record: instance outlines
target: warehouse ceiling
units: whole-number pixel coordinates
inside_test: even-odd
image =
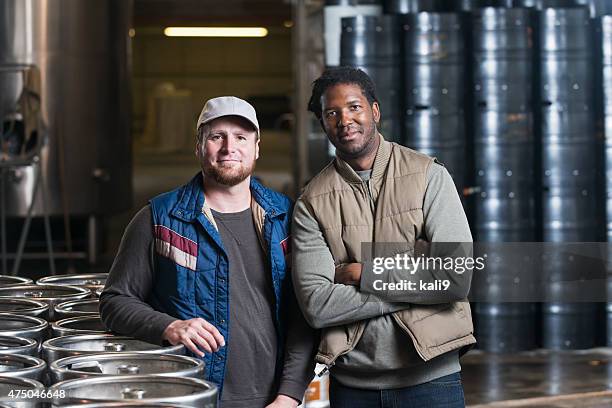
[[[225,25],[229,24],[252,25],[281,26],[283,22],[291,19],[291,6],[289,0],[135,0],[134,13],[134,21],[136,26],[164,25],[171,24],[175,25],[179,24],[188,25],[192,24]]]

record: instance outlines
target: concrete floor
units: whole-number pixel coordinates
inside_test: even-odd
[[[599,348],[585,351],[553,352],[542,350],[506,355],[495,355],[478,351],[472,351],[462,358],[462,373],[467,404],[474,407],[534,407],[543,408],[588,407],[595,408],[612,407],[612,348]]]

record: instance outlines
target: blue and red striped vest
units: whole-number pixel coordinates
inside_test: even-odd
[[[159,195],[150,201],[155,235],[155,278],[149,302],[155,309],[183,320],[200,317],[215,325],[226,340],[226,346],[215,353],[208,353],[203,357],[206,364],[206,379],[222,388],[227,358],[227,344],[232,340],[229,332],[230,306],[228,279],[228,258],[217,229],[203,213],[204,201],[202,174],[198,173],[189,183],[173,191]],[[285,318],[289,296],[294,296],[290,277],[285,260],[290,250],[289,241],[292,204],[289,198],[265,187],[252,177],[250,187],[253,199],[262,210],[263,218],[260,223],[268,265],[271,272],[275,299],[275,320],[279,341],[278,361],[282,361],[286,325]]]

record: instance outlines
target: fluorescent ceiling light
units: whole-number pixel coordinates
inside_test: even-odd
[[[164,29],[164,35],[171,37],[266,37],[269,31],[263,27],[168,27]]]

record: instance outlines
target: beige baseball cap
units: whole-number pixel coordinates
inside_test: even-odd
[[[198,119],[197,123],[196,130],[200,128],[200,126],[220,117],[233,115],[242,117],[250,122],[255,127],[258,139],[260,136],[259,126],[254,107],[244,100],[234,96],[222,96],[210,99],[206,102]]]

